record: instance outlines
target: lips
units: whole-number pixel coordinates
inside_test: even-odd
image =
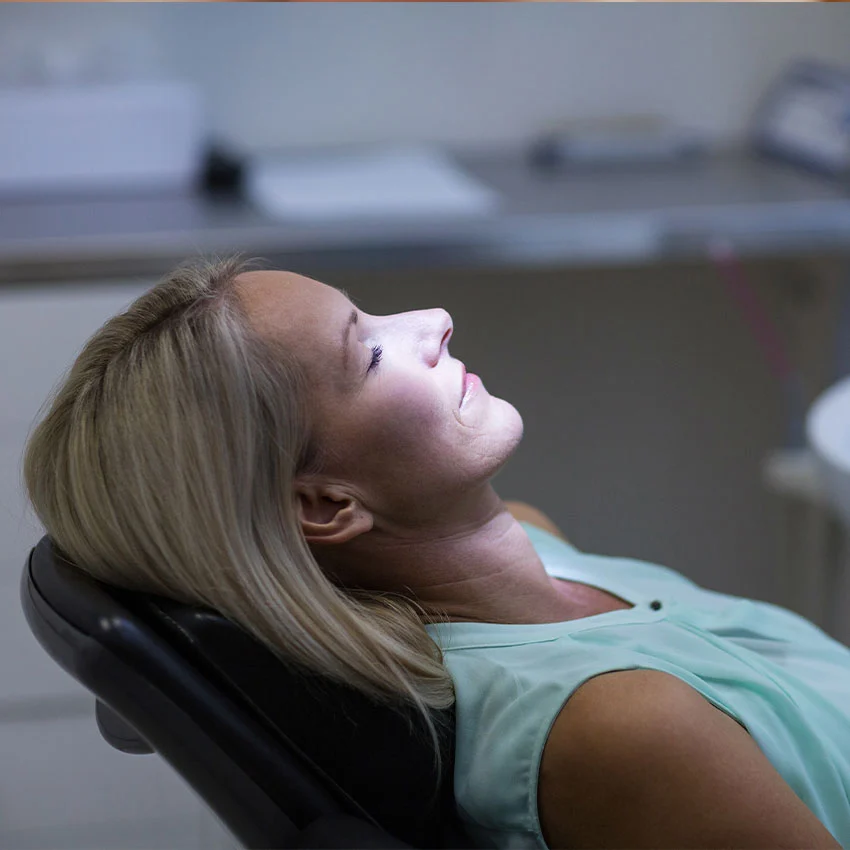
[[[460,399],[460,403],[462,403],[466,390],[466,375],[467,375],[465,367],[463,363],[461,363],[462,377],[462,382]]]

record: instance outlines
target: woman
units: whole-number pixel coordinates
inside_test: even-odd
[[[255,270],[227,261],[180,268],[106,324],[85,346],[27,446],[23,472],[35,510],[60,551],[101,580],[216,608],[285,657],[391,704],[412,704],[424,714],[439,759],[437,730],[428,712],[457,703],[455,793],[461,815],[484,847],[827,847],[850,846],[850,651],[784,608],[704,591],[677,572],[638,561],[581,554],[536,511],[502,502],[490,482],[522,439],[522,418],[447,353],[453,321],[441,308],[380,317],[359,311],[341,291],[291,273]]]

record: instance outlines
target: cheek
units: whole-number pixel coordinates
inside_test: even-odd
[[[388,460],[398,469],[422,471],[423,464],[433,463],[441,451],[448,448],[452,439],[451,429],[456,422],[442,400],[431,390],[413,385],[398,385],[387,389],[361,414],[356,441],[362,442],[364,450],[361,456],[364,460],[368,458],[370,466],[386,467]]]
[[[447,429],[452,421],[450,414],[435,396],[423,389],[408,385],[391,388],[382,399],[380,407],[376,410],[372,426],[376,433],[376,441],[394,456],[413,454],[424,451],[445,439]]]

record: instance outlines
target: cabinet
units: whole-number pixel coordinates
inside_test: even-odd
[[[25,500],[21,478],[21,460],[26,438],[41,406],[91,334],[153,284],[151,280],[87,284],[38,285],[0,291],[0,538],[0,682],[0,848],[70,850],[103,846],[114,848],[230,848],[238,846],[184,780],[157,755],[131,756],[112,749],[99,735],[94,716],[94,697],[49,658],[29,630],[19,603],[19,584],[24,560],[30,548],[44,532]]]

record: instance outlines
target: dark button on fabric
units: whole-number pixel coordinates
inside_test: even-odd
[[[658,610],[662,608],[662,604],[659,600],[655,600],[650,603],[650,607],[654,610]]]

